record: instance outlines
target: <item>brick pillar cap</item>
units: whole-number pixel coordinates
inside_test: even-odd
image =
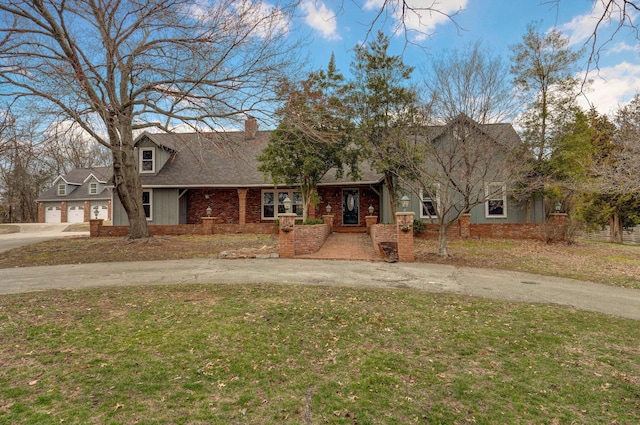
[[[396,216],[409,215],[414,216],[415,214],[415,212],[396,212]]]
[[[277,217],[297,217],[297,214],[295,213],[282,213],[277,215],[279,216]]]

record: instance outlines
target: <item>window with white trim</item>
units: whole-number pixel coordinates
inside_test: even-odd
[[[486,185],[485,192],[486,194],[485,211],[486,218],[502,218],[507,217],[507,208],[506,185],[501,182],[493,182]]]
[[[92,195],[96,195],[98,192],[98,184],[97,182],[93,182],[89,184],[89,194]]]
[[[146,219],[148,220],[152,220],[152,191],[150,190],[143,190],[142,195],[142,203],[145,214]]]
[[[301,192],[293,190],[262,190],[262,203],[261,207],[263,220],[273,220],[277,219],[277,215],[280,214],[285,213],[285,207],[283,201],[287,196],[292,202],[292,212],[298,215],[298,217],[302,217],[303,208]]]
[[[141,173],[151,173],[155,172],[155,159],[154,161],[155,153],[155,148],[151,147],[152,148],[140,148],[139,154],[140,164],[139,168]]]
[[[420,217],[425,218],[434,219],[438,217],[439,203],[439,185],[435,185],[432,189],[428,191],[420,190],[421,206]],[[433,197],[435,194],[435,198]]]
[[[61,182],[58,186],[57,192],[58,196],[65,196],[66,194],[66,184],[62,183]]]

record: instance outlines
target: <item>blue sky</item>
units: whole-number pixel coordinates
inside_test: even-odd
[[[405,63],[416,66],[416,73],[420,72],[421,67],[429,62],[431,55],[437,57],[452,49],[463,49],[470,44],[480,40],[483,47],[508,59],[510,54],[509,47],[521,41],[529,23],[536,21],[542,33],[554,27],[563,32],[577,49],[584,45],[593,30],[596,16],[600,14],[601,0],[409,0],[409,4],[425,7],[432,6],[450,14],[455,14],[454,18],[460,28],[456,27],[449,19],[436,13],[430,14],[423,13],[419,22],[415,16],[409,21],[409,25],[420,31],[399,32],[392,39],[392,53],[397,54],[403,50]],[[310,38],[310,54],[316,67],[325,67],[332,52],[335,53],[339,69],[346,74],[353,59],[353,46],[364,41],[383,0],[302,0],[298,25]],[[600,57],[598,70],[594,70],[588,75],[594,82],[587,96],[601,113],[608,113],[640,92],[640,47],[633,33],[627,29],[618,33],[612,41],[607,44]],[[378,20],[381,25],[376,26],[373,33],[384,24],[385,33],[390,35],[398,20],[391,13],[387,13]],[[602,40],[609,37],[612,27],[608,26],[599,36]],[[405,37],[422,47],[405,43]],[[586,70],[586,57],[580,67]],[[587,101],[581,100],[582,105],[587,107]]]

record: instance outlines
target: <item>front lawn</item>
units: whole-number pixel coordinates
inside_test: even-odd
[[[412,424],[640,424],[640,334],[637,321],[553,306],[505,302],[403,290],[245,285],[183,285],[162,287],[126,287],[71,291],[51,291],[0,297],[0,424]]]

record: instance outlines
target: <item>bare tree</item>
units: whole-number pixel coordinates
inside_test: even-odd
[[[411,44],[416,43],[411,40],[421,40],[433,35],[433,31],[428,29],[433,27],[433,22],[443,20],[452,23],[458,30],[462,29],[456,20],[456,16],[462,10],[450,7],[437,0],[429,0],[425,1],[417,0],[381,0],[377,2],[365,1],[361,6],[362,8],[376,11],[375,17],[368,25],[369,29],[365,38],[367,40],[378,24],[384,24],[390,19],[394,21],[393,30],[394,34],[400,33],[404,35],[406,44]],[[410,37],[413,33],[414,37]]]
[[[73,123],[56,123],[48,128],[43,135],[42,148],[45,161],[50,169],[52,174],[57,175],[65,174],[75,168],[89,168],[109,166],[111,163],[111,158],[110,151],[94,140],[84,131]]]
[[[443,126],[427,127],[424,133],[417,137],[413,155],[405,161],[412,166],[413,178],[406,185],[414,190],[421,200],[422,215],[438,225],[439,231],[439,244],[438,251],[441,256],[447,256],[447,230],[465,214],[469,214],[474,207],[489,202],[489,209],[500,215],[500,211],[505,212],[507,199],[517,182],[521,181],[526,162],[521,141],[510,124],[480,124],[461,114]]]
[[[32,141],[37,137],[37,122],[16,119],[10,112],[6,112],[4,124],[0,131],[0,137],[2,149],[0,153],[0,197],[7,206],[6,219],[11,222],[32,222],[37,221],[37,208],[35,200],[51,179],[51,175],[42,166],[42,153],[40,147]]]
[[[178,124],[186,124],[194,128],[217,128],[223,119],[239,118],[246,112],[260,113],[273,99],[273,87],[290,65],[290,46],[286,44],[290,10],[247,0],[217,0],[203,8],[199,2],[185,0],[5,0],[0,3],[0,93],[18,100],[36,98],[40,100],[43,111],[57,113],[57,119],[73,121],[99,143],[111,150],[114,173],[115,190],[129,218],[131,239],[149,236],[142,200],[142,193],[134,149],[134,131],[154,127],[169,131]]]
[[[455,50],[431,62],[431,69],[425,69],[423,73],[426,90],[427,102],[430,106],[430,115],[436,120],[445,123],[462,114],[481,124],[496,122],[502,122],[513,118],[517,110],[511,82],[509,78],[509,66],[501,57],[493,55],[482,47],[480,41],[470,45],[463,51]]]

